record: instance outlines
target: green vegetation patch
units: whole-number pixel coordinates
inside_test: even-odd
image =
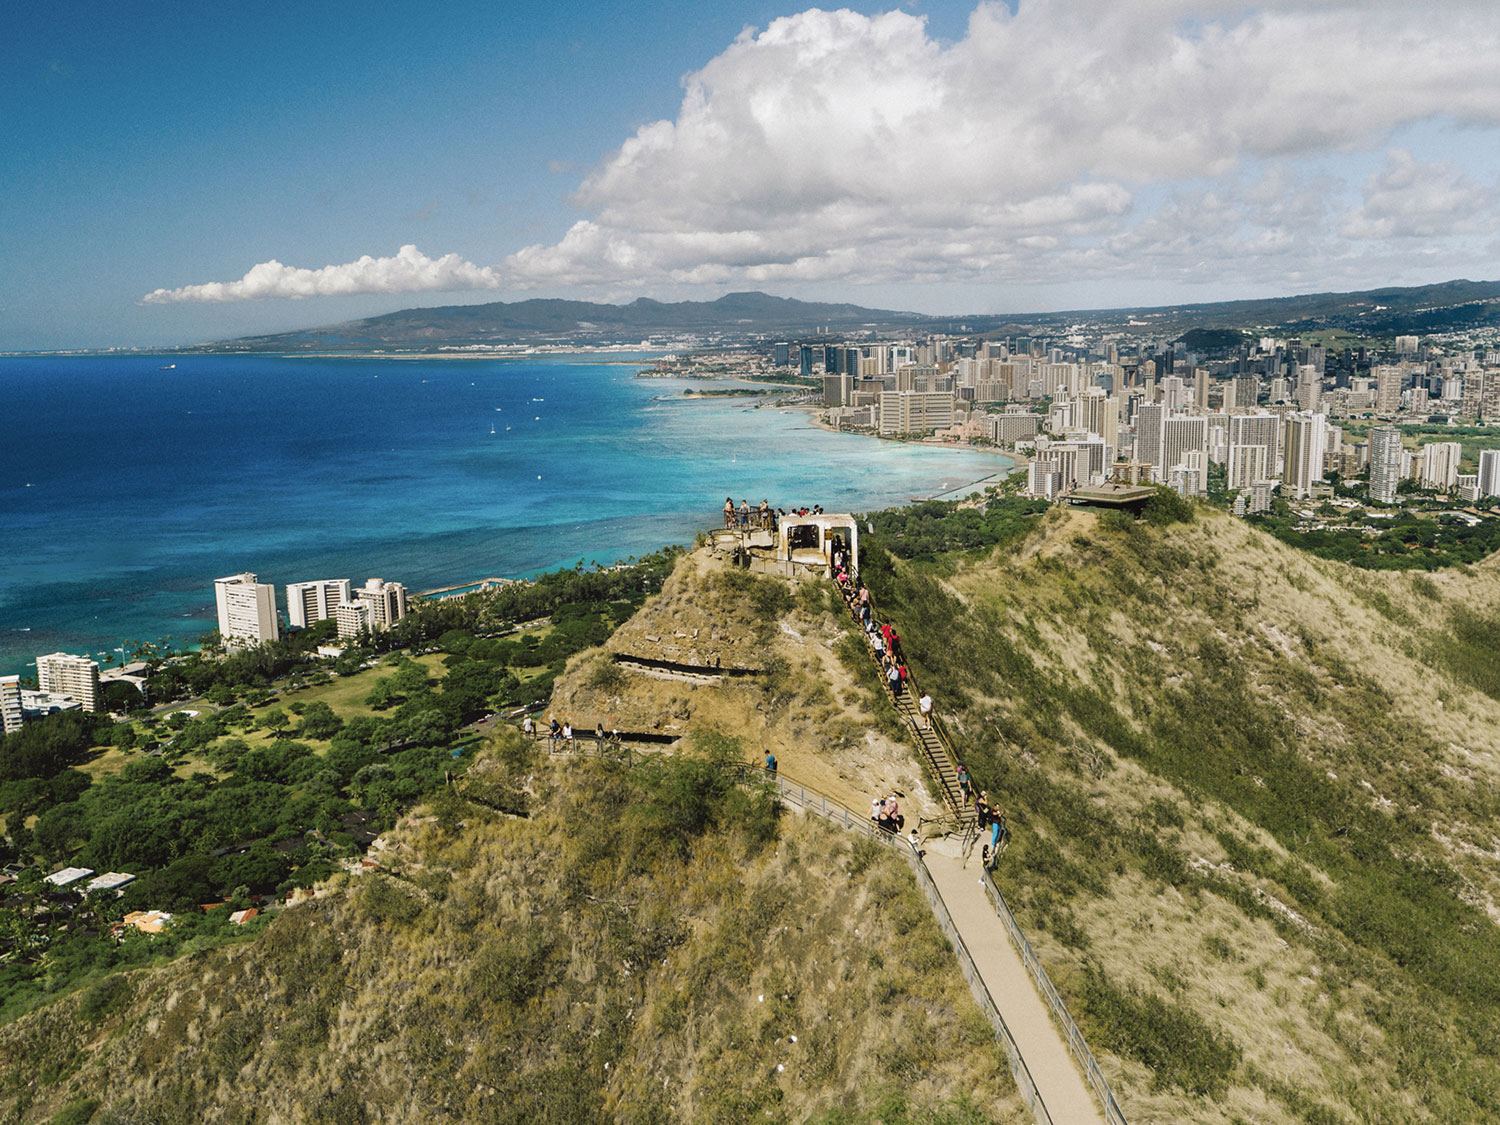
[[[1278,623],[1301,640],[1290,654],[1244,626],[1244,590],[1227,584],[1205,533],[1104,516],[1093,527],[1022,561],[1015,544],[996,553],[993,568],[956,566],[957,554],[903,558],[872,535],[863,572],[881,616],[895,623],[920,683],[928,686],[977,785],[1008,813],[1014,837],[995,877],[1030,933],[1047,935],[1059,987],[1108,1047],[1151,1068],[1155,1089],[1217,1098],[1246,1083],[1276,1095],[1247,1060],[1261,1055],[1261,1043],[1227,1038],[1201,985],[1166,998],[1131,989],[1130,975],[1090,919],[1098,910],[1147,932],[1159,912],[1234,917],[1239,926],[1279,935],[1290,955],[1319,966],[1304,1015],[1362,1063],[1361,1080],[1332,1099],[1369,1116],[1421,1072],[1423,1104],[1439,1119],[1484,1119],[1500,1112],[1500,1065],[1477,1046],[1500,1034],[1500,937],[1433,827],[1453,825],[1483,841],[1500,810],[1492,785],[1446,774],[1430,735],[1402,720],[1381,688],[1322,648],[1313,629]],[[1442,614],[1442,588],[1419,593],[1433,608],[1432,663],[1489,692],[1500,690],[1499,623],[1471,611]],[[1237,941],[1220,933],[1201,973],[1266,988],[1265,968],[1239,959]],[[1136,805],[1114,790],[1120,760],[1146,772],[1153,797]],[[1177,1037],[1203,1040],[1202,1055],[1174,1046]],[[1366,598],[1364,581],[1349,573],[1349,597]],[[1184,1021],[1195,1012],[1220,1039]],[[1215,838],[1230,858],[1221,868],[1210,843]],[[1253,825],[1255,843],[1229,824]],[[1147,785],[1132,768],[1129,793]]]
[[[1242,1058],[1242,1051],[1231,1037],[1213,1028],[1195,1010],[1180,1001],[1163,998],[1159,993],[1115,986],[1094,964],[1087,967],[1082,995],[1085,1026],[1093,1041],[1141,1062],[1151,1069],[1160,1086],[1176,1086],[1193,1095],[1222,1098]]]
[[[223,657],[201,651],[162,663],[152,679],[153,697],[196,696],[190,708],[114,723],[108,716],[64,713],[0,737],[0,812],[7,822],[0,859],[31,864],[0,920],[0,1019],[110,972],[252,936],[264,928],[264,917],[244,928],[228,923],[230,912],[323,881],[357,858],[368,841],[467,768],[478,738],[464,728],[487,714],[544,700],[568,656],[603,642],[666,577],[678,553],[671,550],[626,567],[564,570],[524,584],[418,605],[396,628],[355,643],[337,661],[314,661],[310,654],[332,624],[324,623],[279,642]],[[97,894],[70,911],[51,908],[40,875],[65,864],[136,875],[121,897]],[[108,930],[136,909],[166,911],[175,916],[164,934],[128,932],[117,943]],[[524,814],[528,797],[514,786],[480,788],[497,810]],[[104,746],[112,746],[110,769],[98,768]],[[229,906],[204,913],[202,905],[227,901]]]
[[[744,748],[720,734],[696,732],[689,753],[634,768],[602,760],[536,757],[505,740],[472,771],[536,794],[530,819],[496,817],[484,805],[438,812],[399,832],[389,869],[281,914],[258,942],[152,970],[106,1002],[69,998],[0,1028],[0,1112],[67,1099],[62,1076],[97,1100],[99,1114],[122,1120],[255,1120],[269,1116],[345,1121],[517,1123],[543,1121],[817,1121],[1019,1125],[1027,1119],[1004,1060],[910,871],[894,852],[811,818],[781,818],[765,788],[731,784],[724,765],[743,761]],[[97,1020],[83,1034],[73,1006],[87,1001]]]
[[[1051,506],[1046,501],[1001,495],[977,507],[962,501],[928,501],[901,508],[890,509],[862,516],[874,529],[871,539],[862,542],[876,543],[897,557],[930,559],[941,553],[977,551],[1012,545],[1025,537],[1035,525],[1035,520]]]
[[[1300,531],[1298,519],[1288,512],[1250,516],[1251,521],[1284,542],[1312,554],[1366,569],[1429,570],[1478,562],[1500,548],[1500,519],[1484,519],[1473,525],[1454,516],[1428,516],[1406,511],[1392,519],[1371,521],[1378,530],[1372,535],[1358,528],[1326,526]]]

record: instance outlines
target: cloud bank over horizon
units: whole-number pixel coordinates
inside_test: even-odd
[[[406,244],[392,257],[375,258],[367,255],[349,263],[313,269],[291,267],[273,259],[252,267],[239,281],[190,285],[174,289],[158,289],[141,298],[143,303],[216,302],[278,298],[302,299],[308,297],[500,288],[500,275],[492,267],[479,267],[453,253],[432,260],[411,244]]]
[[[718,56],[687,77],[676,118],[646,123],[584,178],[571,200],[583,215],[560,239],[523,247],[493,266],[480,266],[453,252],[432,260],[409,244],[391,256],[303,270],[267,260],[236,281],[155,290],[141,300],[159,303],[470,290],[861,284],[1045,285],[1080,279],[1140,279],[1191,286],[1232,276],[1246,283],[1331,285],[1387,277],[1415,264],[1461,272],[1500,258],[1500,144],[1500,23],[1485,1],[1445,0],[1419,8],[1392,0],[1289,0],[1250,7],[1227,0],[1155,0],[1103,7],[1083,0],[1022,0],[1013,14],[1004,3],[980,2],[957,42],[935,40],[919,16],[811,9],[744,32]],[[1470,138],[1463,152],[1423,153],[1421,131],[1435,127]]]

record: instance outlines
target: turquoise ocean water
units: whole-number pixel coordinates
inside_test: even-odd
[[[248,569],[276,585],[283,610],[285,583],[318,578],[381,576],[418,590],[493,576],[522,576],[577,563],[611,562],[691,538],[717,520],[725,497],[862,512],[948,491],[1008,470],[1010,461],[992,454],[904,445],[818,430],[804,411],[755,408],[744,401],[674,398],[689,383],[632,377],[641,366],[578,356],[517,360],[425,360],[133,355],[0,359],[0,674],[25,671],[38,654],[61,650],[99,656],[131,641],[195,638],[214,627],[212,579]]]

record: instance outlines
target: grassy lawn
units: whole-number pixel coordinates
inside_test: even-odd
[[[262,713],[273,708],[287,710],[292,703],[309,704],[316,701],[327,703],[339,717],[345,720],[365,715],[379,715],[363,702],[378,679],[392,674],[393,670],[383,659],[377,667],[366,669],[351,676],[335,677],[331,682],[278,693],[272,700],[253,708],[253,712]],[[94,781],[119,773],[126,764],[138,756],[138,750],[127,751],[112,747],[95,747],[88,761],[77,767]],[[174,763],[174,774],[185,779],[196,772],[219,773],[198,751]],[[446,671],[442,663],[445,654],[433,653],[411,658],[426,669],[430,679],[441,681]],[[234,731],[225,737],[239,738],[253,748],[275,741],[270,731],[251,729],[247,731]],[[200,698],[182,702],[174,710],[211,713],[218,709]],[[326,744],[304,739],[318,754],[326,750]],[[295,728],[297,718],[288,711],[288,715]]]
[[[315,702],[325,702],[343,719],[375,713],[363,703],[377,680],[393,673],[394,669],[383,658],[379,665],[350,676],[334,678],[331,682],[278,693],[277,701],[254,709],[263,710],[278,706],[284,710],[294,703],[309,704]],[[411,658],[426,669],[430,679],[441,680],[446,671],[442,663],[445,654],[434,653]]]

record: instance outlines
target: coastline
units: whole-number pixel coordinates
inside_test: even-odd
[[[197,636],[214,628],[213,579],[246,570],[277,586],[321,576],[383,577],[423,591],[496,577],[523,578],[575,565],[610,564],[694,538],[731,492],[842,511],[875,511],[990,475],[1003,464],[960,447],[884,446],[843,440],[807,425],[809,404],[777,407],[777,396],[714,396],[690,402],[658,402],[656,397],[702,381],[633,380],[624,365],[590,369],[582,357],[510,358],[489,365],[269,358],[262,355],[131,356],[0,361],[17,412],[53,423],[16,429],[5,452],[22,471],[0,483],[0,506],[8,508],[8,550],[0,560],[0,675],[26,671],[39,652],[104,654],[126,643]],[[158,470],[134,482],[129,503],[121,503],[120,464],[150,463]],[[58,444],[113,451],[107,456],[57,458]],[[295,399],[318,407],[288,415],[283,404]]]
[[[843,430],[830,424],[823,418],[822,413],[826,408],[821,406],[795,405],[784,409],[807,411],[813,415],[810,421],[813,426],[826,432],[847,434],[907,446],[955,450],[1001,457],[1010,463],[1011,468],[999,476],[1008,476],[1028,468],[1032,458],[1021,452],[1004,450],[991,446],[980,446],[967,442],[956,442],[933,438],[911,439],[863,431]]]

